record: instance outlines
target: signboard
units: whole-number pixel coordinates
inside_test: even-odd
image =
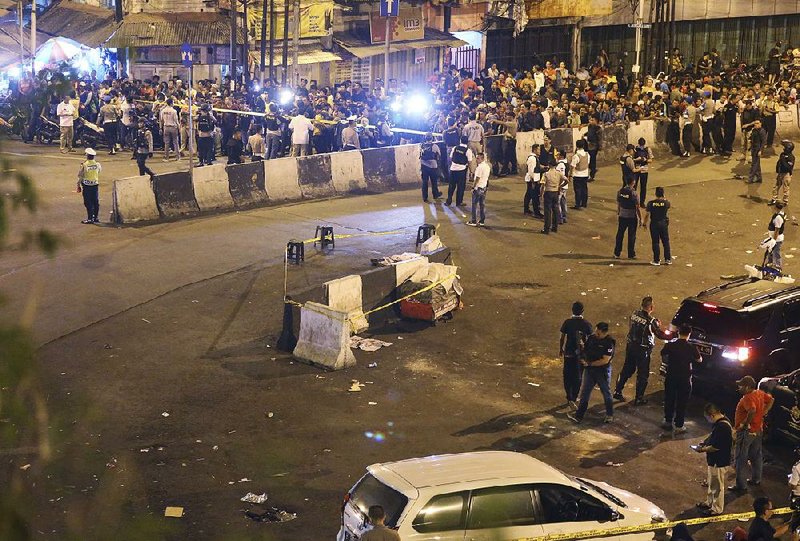
[[[613,13],[612,4],[612,0],[540,0],[535,2],[527,2],[527,13],[529,19],[538,19],[611,15]]]
[[[331,35],[333,27],[334,2],[330,0],[301,0],[300,9],[300,38],[322,37]],[[248,31],[253,39],[260,41],[263,10],[260,2],[250,2],[248,12]],[[275,2],[274,16],[272,18],[275,22],[275,37],[282,39],[283,35],[285,18],[282,2]],[[219,7],[223,9],[230,9],[230,0],[220,0]],[[269,24],[270,17],[268,13],[266,33],[268,38],[270,33]],[[289,30],[289,37],[293,38],[293,25],[290,21]],[[243,11],[242,3],[237,2],[239,13]],[[290,4],[290,20],[293,13],[293,8]]]
[[[419,49],[415,49],[414,52],[414,64],[424,64],[425,60],[425,51],[424,47]]]
[[[372,12],[370,18],[370,24],[371,44],[383,43],[385,40],[385,33],[387,21],[389,21],[390,27],[390,42],[416,40],[420,40],[424,39],[424,21],[421,7],[404,7],[399,10],[399,15],[395,18],[388,19],[380,16],[379,12]]]
[[[380,0],[380,17],[397,17],[399,12],[399,0]]]
[[[335,62],[333,77],[334,82],[338,84],[348,80],[354,83],[358,82],[365,87],[369,87],[372,81],[371,66],[371,56],[363,59],[344,60]]]
[[[652,27],[652,23],[631,23],[627,25],[629,28],[640,29],[648,29]]]
[[[183,66],[187,68],[191,68],[193,61],[193,51],[191,45],[185,42],[181,47],[181,62]]]

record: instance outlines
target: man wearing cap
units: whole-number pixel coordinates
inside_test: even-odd
[[[117,106],[112,103],[112,98],[109,94],[103,98],[104,104],[100,109],[97,119],[97,124],[102,125],[110,155],[116,154],[117,132],[117,127],[120,116]]]
[[[756,387],[756,382],[752,376],[745,376],[736,382],[738,391],[742,396],[736,407],[734,422],[735,440],[734,463],[736,474],[736,484],[727,489],[740,493],[745,492],[748,484],[758,486],[761,482],[763,463],[762,446],[764,419],[774,403],[772,396]],[[748,480],[745,472],[748,461],[752,469],[752,476]]]
[[[216,122],[209,104],[203,104],[197,119],[198,131],[198,150],[199,166],[210,165],[214,162],[214,134]]]
[[[84,205],[87,211],[87,219],[82,221],[83,224],[91,224],[99,222],[98,216],[99,212],[99,176],[101,169],[101,165],[95,160],[96,152],[93,148],[86,148],[85,153],[86,159],[80,166],[78,174],[77,189],[77,193],[82,193],[83,197]]]
[[[782,201],[784,206],[787,206],[789,201],[789,194],[791,179],[795,162],[795,158],[793,154],[794,144],[790,141],[784,139],[781,143],[783,146],[783,150],[779,157],[776,166],[776,172],[777,174],[775,186],[773,188],[772,197],[770,204],[777,202],[782,188],[783,194]]]

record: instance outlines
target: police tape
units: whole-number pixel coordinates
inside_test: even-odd
[[[633,526],[625,526],[603,529],[598,529],[567,533],[557,533],[538,537],[518,538],[513,541],[568,541],[599,538],[636,533],[651,532],[673,528],[680,524],[692,526],[731,521],[733,520],[742,521],[751,519],[755,517],[755,513],[751,512],[737,513],[681,520],[662,522]],[[793,513],[792,509],[787,507],[773,510],[772,515],[788,514]]]
[[[342,239],[363,237],[370,236],[383,236],[400,234],[404,232],[401,230],[392,230],[394,231],[380,232],[371,232],[351,234],[337,234],[332,237],[335,239]],[[306,239],[301,242],[305,244],[324,241],[325,239],[318,237]]]

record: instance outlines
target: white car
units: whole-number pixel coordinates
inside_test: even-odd
[[[666,520],[664,512],[650,501],[607,484],[570,476],[528,455],[512,452],[488,451],[433,456],[372,465],[345,497],[342,512],[342,523],[336,541],[355,541],[368,529],[367,512],[371,505],[380,505],[385,509],[387,526],[397,529],[403,541],[502,541],[590,530],[649,524]],[[652,531],[602,539],[653,540]]]

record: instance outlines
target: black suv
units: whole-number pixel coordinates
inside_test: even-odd
[[[800,367],[800,285],[779,283],[753,278],[744,278],[703,291],[697,295],[684,300],[673,319],[673,325],[689,324],[693,329],[690,341],[698,346],[704,361],[695,369],[695,377],[702,383],[728,384],[745,375],[751,375],[757,380],[764,376],[788,373]]]
[[[795,445],[800,444],[800,410],[798,402],[800,390],[800,368],[791,373],[773,377],[763,378],[759,383],[758,388],[773,395],[774,403],[767,417],[765,431],[770,440],[783,440]]]

